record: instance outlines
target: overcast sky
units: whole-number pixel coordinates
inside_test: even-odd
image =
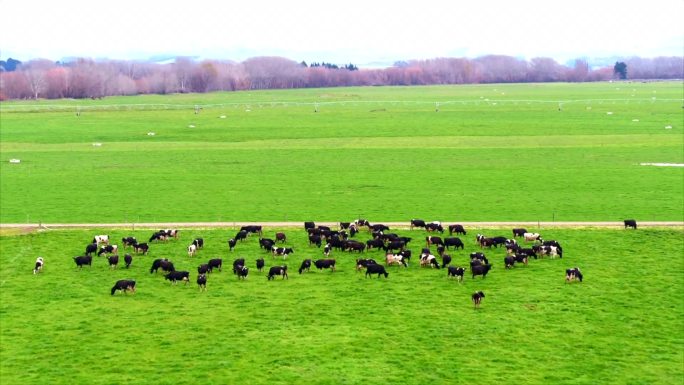
[[[475,57],[487,54],[501,54],[524,58],[551,57],[562,63],[577,57],[638,56],[684,56],[684,0],[627,1],[623,0],[577,0],[564,2],[520,0],[459,1],[353,0],[270,1],[254,0],[230,1],[125,0],[111,1],[87,0],[36,1],[32,0],[0,0],[0,58],[5,60],[10,57],[24,61],[34,58],[57,60],[66,57],[82,57],[120,59],[140,59],[168,55],[240,61],[252,56],[282,56],[298,61],[326,61],[338,64],[353,63],[361,66],[405,60],[441,57]]]

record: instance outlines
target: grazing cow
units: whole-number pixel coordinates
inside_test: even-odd
[[[122,291],[125,293],[128,291],[135,293],[135,286],[136,282],[133,280],[118,280],[112,288],[111,291],[111,295],[114,295],[116,291]]]
[[[168,237],[178,238],[179,236],[179,231],[181,230],[175,229],[164,229],[159,231],[159,232],[164,234]]]
[[[462,281],[464,276],[465,268],[462,267],[450,266],[448,268],[448,277],[453,277],[457,279],[458,281]]]
[[[249,269],[248,268],[248,267],[240,265],[236,267],[236,272],[238,279],[241,279],[245,280],[248,274]]]
[[[624,227],[625,229],[630,228],[637,229],[637,224],[636,220],[632,219],[627,219],[625,220],[624,221]]]
[[[521,248],[516,251],[516,255],[519,254],[523,254],[529,257],[533,257],[533,258],[537,259],[537,255],[533,248]]]
[[[96,253],[98,250],[98,246],[96,243],[92,243],[88,245],[87,245],[85,250],[85,254],[86,256],[90,256],[93,254],[91,253]]]
[[[529,232],[524,228],[513,228],[512,231],[514,237],[524,237],[524,234]]]
[[[358,219],[353,222],[354,225],[355,223],[356,227],[365,226],[370,227],[370,224],[368,220],[364,219]]]
[[[485,263],[483,264],[488,264],[488,261],[484,253],[480,252],[474,252],[470,254],[470,258],[472,262],[472,260],[477,260],[483,262]]]
[[[480,307],[481,300],[485,297],[485,295],[482,291],[478,291],[478,292],[473,293],[471,297],[474,304],[474,306],[476,309]]]
[[[233,251],[234,247],[235,247],[237,242],[235,238],[230,238],[232,239],[228,239],[229,251]]]
[[[273,246],[272,249],[272,253],[273,257],[280,256],[282,256],[284,260],[285,259],[286,259],[288,255],[294,253],[293,249],[291,248],[285,248]]]
[[[504,259],[505,268],[508,269],[512,268],[514,265],[516,261],[515,257],[511,256],[505,256]]]
[[[330,243],[328,243],[324,246],[323,253],[326,257],[330,255],[331,249],[332,248]]]
[[[148,254],[149,246],[147,243],[141,243],[139,244],[133,244],[134,252],[138,253],[142,253],[144,255]]]
[[[207,278],[206,274],[198,274],[196,281],[199,289],[201,292],[202,290],[206,291],[206,288]]]
[[[523,249],[517,244],[507,243],[506,246],[506,253],[509,255],[515,254],[516,253]]]
[[[130,237],[123,237],[122,240],[123,248],[134,246],[137,242],[136,238],[134,237],[128,236]]]
[[[189,272],[187,271],[172,271],[165,275],[165,279],[171,281],[174,285],[179,281],[185,281],[186,286],[189,281]]]
[[[350,237],[353,237],[359,232],[358,227],[356,224],[352,223],[349,227]]]
[[[575,280],[579,280],[579,282],[583,282],[583,276],[578,266],[570,269],[566,269],[566,278],[565,276],[566,283]]]
[[[197,269],[199,275],[200,274],[205,274],[209,271],[209,267],[208,264],[200,264]]]
[[[489,271],[491,270],[492,266],[491,264],[485,264],[481,265],[471,266],[472,278],[473,278],[477,275],[482,275],[484,279]]]
[[[311,259],[307,259],[303,260],[301,265],[299,269],[299,274],[302,274],[303,271],[310,271],[311,263]]]
[[[189,256],[193,256],[196,254],[197,250],[197,246],[193,243],[188,246],[187,251]]]
[[[356,270],[357,272],[371,264],[377,264],[375,260],[373,259],[356,259]]]
[[[453,246],[456,250],[457,249],[459,248],[464,249],[464,245],[460,238],[456,237],[450,237],[444,239],[444,245],[447,250],[448,250],[449,246]]]
[[[99,256],[106,253],[112,254],[117,252],[118,248],[118,246],[116,245],[107,245],[102,247],[101,246],[97,254]]]
[[[536,253],[537,255],[542,256],[551,256],[549,257],[554,258],[558,255],[561,259],[562,257],[562,248],[554,246],[553,246],[536,245],[533,249]]]
[[[287,265],[283,265],[285,266],[274,266],[270,268],[269,273],[267,277],[268,280],[274,279],[276,275],[281,275],[282,279],[289,278],[287,274]]]
[[[444,243],[440,237],[432,236],[427,236],[426,239],[426,243],[427,247],[434,244],[435,245],[444,245]]]
[[[413,230],[414,227],[420,227],[425,228],[426,224],[424,220],[418,219],[411,219],[410,224],[410,230]]]
[[[378,238],[366,241],[366,250],[370,250],[374,248],[378,249],[382,249],[386,246],[385,245],[382,239]]]
[[[175,271],[175,268],[172,262],[167,259],[155,259],[150,270],[150,273],[156,273],[160,267],[163,271],[170,272]]]
[[[369,231],[377,232],[381,232],[386,231],[391,229],[387,226],[383,224],[375,224],[373,225],[369,225]]]
[[[258,271],[261,272],[262,272],[265,264],[263,258],[260,258],[256,260],[256,266]]]
[[[267,238],[259,238],[259,246],[267,251],[271,250],[274,246],[275,245],[275,241],[271,239]]]
[[[239,266],[245,266],[245,259],[243,258],[237,258],[239,259],[235,259],[233,263],[233,274],[237,274],[237,270]]]
[[[452,258],[451,256],[447,254],[443,254],[442,257],[442,262],[443,260],[442,267],[449,266],[452,260]]]
[[[304,222],[304,227],[305,231],[308,231],[308,229],[312,229],[316,227],[315,222]]]
[[[449,235],[451,235],[454,233],[459,234],[466,235],[466,231],[462,225],[458,224],[454,224],[454,225],[448,225]]]
[[[242,226],[240,230],[241,231],[246,231],[247,233],[251,233],[258,234],[260,237],[262,234],[262,226],[260,225],[249,225],[245,226]]]
[[[431,254],[422,254],[421,257],[420,261],[420,265],[421,267],[430,265],[437,268],[438,270],[440,266],[435,256]]]
[[[346,249],[350,252],[354,251],[363,252],[367,246],[363,243],[358,241],[352,240],[348,240],[350,241],[346,241],[344,245],[344,249]]]
[[[204,244],[203,238],[197,238],[193,240],[192,243],[194,245],[198,248],[196,249],[202,249]]]
[[[319,259],[314,262],[314,265],[320,270],[327,268],[330,268],[333,273],[336,269],[335,264],[336,266],[336,260],[334,259]]]
[[[116,254],[108,257],[107,257],[110,269],[111,267],[116,268],[118,265],[119,260],[119,256]]]
[[[92,257],[88,255],[86,256],[81,256],[73,257],[74,260],[77,265],[77,267],[82,268],[83,264],[84,265],[92,266]]]
[[[222,259],[220,258],[216,258],[214,259],[210,259],[207,264],[208,266],[208,272],[211,273],[212,273],[214,268],[216,268],[220,271],[222,271]]]
[[[442,226],[439,222],[432,222],[430,223],[426,223],[425,228],[428,232],[433,232],[438,231],[443,234],[444,230]]]
[[[405,256],[401,254],[386,254],[385,260],[387,265],[394,265],[392,264],[403,265],[404,267],[408,267],[408,263],[407,258],[403,257]]]
[[[93,239],[91,243],[95,243],[99,245],[101,243],[109,244],[109,236],[107,235],[96,235]]]
[[[129,268],[132,262],[132,256],[129,254],[125,254],[124,259],[126,267],[127,268]]]
[[[315,244],[316,246],[320,248],[322,243],[322,240],[320,235],[312,234],[313,235],[309,235],[308,240],[309,238],[309,245]]]
[[[166,241],[168,238],[168,236],[165,231],[154,232],[153,234],[150,238],[148,242],[159,241]]]
[[[446,247],[443,245],[438,245],[437,247],[437,251],[438,255],[442,256],[445,252],[446,251]],[[428,250],[428,255],[429,253],[429,248]]]
[[[247,237],[247,231],[243,230],[241,230],[235,235],[234,239],[237,241],[244,241]]]
[[[540,234],[538,233],[524,233],[523,236],[524,240],[528,242],[531,242],[538,241],[542,242],[542,239]]]
[[[285,243],[287,239],[286,234],[282,232],[278,232],[275,234],[275,238],[276,242],[278,242]]]
[[[33,271],[33,274],[35,274],[41,271],[44,265],[44,261],[43,257],[37,257],[37,259],[36,259]]]
[[[373,274],[378,274],[378,279],[382,275],[384,275],[386,279],[387,277],[388,279],[388,271],[387,273],[384,267],[384,266],[376,264],[369,264],[371,265],[367,265],[365,276],[367,278],[371,276]]]
[[[406,242],[402,240],[392,240],[394,241],[389,241],[383,248],[385,252],[394,252],[392,251],[397,250],[401,251],[404,250],[405,246],[406,246]]]
[[[527,254],[521,253],[516,253],[513,257],[517,263],[523,263],[524,265],[528,265],[528,260],[529,258]]]

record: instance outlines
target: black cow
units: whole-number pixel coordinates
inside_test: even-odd
[[[109,266],[110,268],[114,267],[115,269],[118,265],[119,259],[119,256],[116,254],[107,257]]]
[[[330,271],[335,271],[336,260],[334,259],[319,259],[314,262],[314,265],[320,270],[324,269],[325,268],[329,268],[332,270]]]
[[[480,252],[474,252],[470,254],[470,258],[472,262],[472,260],[476,260],[486,263],[484,264],[488,264],[488,261],[484,253]]]
[[[624,221],[624,227],[625,229],[630,228],[637,229],[637,224],[636,220],[632,219],[627,219],[625,220]]]
[[[450,265],[451,261],[452,261],[452,257],[451,256],[447,254],[443,254],[442,257],[442,262],[443,260],[442,267]]]
[[[370,227],[370,224],[368,220],[364,219],[358,219],[353,222],[357,227],[360,226],[365,226]]]
[[[92,256],[88,255],[84,256],[78,256],[73,258],[78,267],[80,268],[84,265],[92,266]]]
[[[376,232],[378,232],[390,230],[391,229],[387,226],[383,224],[375,224],[373,225],[369,225],[369,230]]]
[[[44,261],[43,257],[37,257],[34,267],[33,272],[33,274],[35,274],[41,271],[43,267],[44,263]]]
[[[128,291],[135,293],[135,286],[136,282],[133,280],[118,280],[112,288],[111,291],[111,295],[114,295],[117,290],[123,291],[124,293]]]
[[[524,253],[516,253],[513,257],[517,263],[522,263],[526,265],[528,265],[528,255]]]
[[[259,246],[267,251],[271,250],[275,244],[275,241],[271,239],[267,238],[259,238]]]
[[[170,272],[175,271],[175,268],[172,262],[167,259],[155,259],[150,270],[150,273],[156,273],[160,267],[163,271]]]
[[[86,246],[85,253],[86,256],[90,256],[93,254],[91,253],[96,253],[98,250],[98,245],[95,243],[91,243]]]
[[[308,240],[309,238],[309,245],[315,244],[316,246],[320,248],[322,243],[322,240],[320,235],[312,234],[313,235],[309,235]]]
[[[240,231],[246,231],[247,233],[251,233],[258,234],[260,237],[262,234],[262,226],[258,225],[249,225],[245,226],[240,227]]]
[[[236,267],[236,272],[238,279],[246,279],[249,270],[248,267],[240,265]]]
[[[244,241],[247,237],[247,231],[241,230],[235,235],[234,239],[237,241]]]
[[[196,281],[199,289],[201,292],[202,290],[206,291],[206,288],[207,278],[206,274],[198,274]]]
[[[516,260],[514,256],[505,256],[504,259],[505,268],[508,269],[513,268],[516,261]]]
[[[579,280],[579,282],[582,282],[583,278],[583,276],[579,268],[575,267],[576,268],[566,269],[566,282],[570,282],[574,280]]]
[[[129,254],[125,254],[124,259],[126,267],[127,268],[129,268],[132,262],[132,256]]]
[[[310,271],[311,263],[311,259],[307,259],[303,260],[301,265],[299,269],[299,274],[302,274],[303,271]]]
[[[366,250],[370,250],[374,248],[378,249],[382,249],[386,246],[385,245],[382,239],[378,238],[366,241]]]
[[[245,266],[245,259],[243,258],[237,258],[239,259],[235,259],[233,263],[233,274],[237,274],[237,270],[238,266]]]
[[[304,222],[304,228],[306,232],[309,229],[315,228],[316,226],[314,222]]]
[[[426,224],[424,220],[418,219],[411,219],[410,223],[410,227],[411,231],[414,227],[420,227],[425,228]]]
[[[222,259],[220,258],[216,258],[214,259],[210,259],[207,264],[208,266],[208,271],[209,273],[213,272],[213,269],[216,268],[220,271],[222,271]]]
[[[513,228],[512,231],[514,237],[523,237],[525,233],[529,232],[524,228]]]
[[[132,246],[133,246],[138,243],[135,237],[128,236],[130,237],[126,237],[122,238],[122,244],[124,248]]]
[[[197,238],[192,241],[192,244],[196,246],[197,249],[202,249],[204,244],[203,238]]]
[[[273,257],[280,256],[282,256],[284,260],[288,255],[294,253],[293,249],[291,248],[285,248],[272,246],[272,253]]]
[[[289,278],[287,274],[287,265],[283,265],[285,266],[274,266],[270,268],[269,273],[267,277],[268,280],[274,279],[276,275],[281,275],[282,279]]]
[[[141,243],[139,244],[134,244],[133,247],[135,252],[137,253],[141,253],[144,255],[146,255],[149,249],[149,245],[146,243]]]
[[[101,256],[102,254],[109,253],[116,253],[118,249],[117,245],[106,245],[101,247],[97,253],[98,256]]]
[[[462,225],[458,224],[453,224],[455,225],[450,225],[448,226],[449,234],[451,235],[454,233],[459,234],[466,235],[466,231]]]
[[[485,278],[488,272],[491,270],[492,266],[491,264],[483,264],[485,265],[481,265],[471,266],[472,278],[473,278],[477,275],[482,275],[484,279]]]
[[[165,275],[165,279],[171,281],[174,285],[179,281],[185,281],[186,286],[189,281],[189,272],[187,271],[173,271]]]
[[[453,277],[460,281],[462,281],[464,276],[465,268],[461,267],[449,266],[447,270],[448,270],[448,277]]]
[[[265,264],[263,258],[260,258],[256,260],[256,266],[258,271],[261,272],[262,272]]]
[[[426,223],[425,228],[428,232],[433,232],[438,231],[443,234],[444,230],[441,224],[433,222],[430,223]]]
[[[364,243],[352,240],[348,240],[350,241],[346,241],[344,245],[344,249],[346,249],[350,252],[355,251],[362,252],[365,250],[366,246]]]
[[[356,259],[356,270],[359,271],[363,268],[367,267],[369,265],[373,264],[377,264],[377,262],[373,259]]]
[[[275,234],[275,238],[276,242],[278,242],[285,243],[287,239],[286,234],[282,232],[278,232]]]
[[[404,250],[404,249],[406,245],[405,241],[401,240],[392,240],[394,241],[390,241],[382,248],[387,252],[394,252],[392,251],[397,250],[401,251]]]
[[[235,238],[230,238],[232,239],[228,239],[229,251],[233,251],[234,247],[235,247],[237,242]]]
[[[426,239],[426,244],[428,248],[431,245],[444,245],[444,244],[443,240],[439,237],[433,236],[427,236]]]
[[[450,237],[444,239],[444,245],[447,250],[449,249],[449,246],[453,246],[456,250],[457,249],[459,248],[464,249],[464,245],[460,238],[456,237]]]
[[[200,264],[197,269],[199,275],[200,274],[205,274],[209,271],[209,267],[208,264]]]
[[[365,275],[367,279],[369,277],[373,274],[378,274],[378,278],[380,278],[380,276],[384,274],[385,278],[389,277],[386,271],[384,266],[376,264],[371,264],[367,266]]]
[[[485,295],[482,291],[478,291],[478,292],[473,293],[471,297],[474,304],[474,306],[476,309],[480,307],[481,300],[485,297]]]

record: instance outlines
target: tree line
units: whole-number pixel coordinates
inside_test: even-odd
[[[538,57],[528,61],[505,55],[488,55],[476,58],[441,58],[396,62],[392,67],[381,69],[360,69],[352,64],[339,66],[324,62],[308,64],[280,57],[254,57],[241,62],[213,60],[196,61],[186,57],[177,57],[174,62],[165,64],[137,61],[104,60],[98,61],[85,58],[63,63],[46,60],[33,60],[23,63],[14,59],[0,62],[0,100],[17,99],[97,98],[116,95],[195,93],[244,90],[354,86],[466,84],[485,83],[564,82],[585,82],[615,79],[680,79],[684,77],[684,57],[630,58],[605,67],[591,68],[587,60],[578,59],[569,65],[562,65],[550,58]]]

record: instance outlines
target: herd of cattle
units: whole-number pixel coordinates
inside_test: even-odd
[[[326,226],[318,226],[313,222],[304,222],[310,247],[322,248],[323,259],[303,259],[298,274],[309,271],[312,265],[321,270],[325,269],[336,270],[336,259],[329,257],[334,250],[347,253],[371,251],[375,249],[384,251],[384,265],[371,258],[356,258],[356,272],[365,269],[365,277],[375,276],[388,278],[389,274],[386,268],[393,265],[408,267],[413,252],[407,246],[414,239],[389,232],[391,228],[382,224],[370,224],[367,220],[359,219],[352,222],[341,222],[338,231]],[[479,275],[485,278],[493,266],[482,251],[469,253],[469,266],[452,266],[452,258],[448,253],[450,247],[463,250],[465,246],[462,240],[452,235],[467,235],[465,228],[460,224],[447,225],[448,237],[443,236],[444,228],[439,221],[428,222],[414,218],[410,223],[410,229],[423,228],[428,234],[419,256],[420,267],[446,268],[448,276],[461,281],[469,268],[473,278]],[[503,236],[488,237],[478,233],[475,238],[481,250],[500,248],[507,250],[503,260],[505,269],[511,269],[517,264],[527,265],[530,258],[563,257],[563,248],[557,240],[544,240],[539,233],[528,232],[525,228],[513,228],[511,239]],[[264,238],[262,225],[251,225],[242,227],[233,238],[228,239],[229,250],[233,251],[238,244],[253,234],[259,237],[258,247],[285,261],[294,251],[292,247],[284,247],[288,237],[282,232],[276,233],[274,239]],[[115,268],[119,265],[118,246],[111,244],[109,235],[96,235],[85,249],[85,254],[72,258],[78,268],[92,265],[93,254],[105,256],[110,267]],[[154,232],[147,242],[141,244],[132,236],[122,238],[122,248],[132,248],[133,254],[146,255],[152,242],[162,242],[179,238],[179,230],[168,229]],[[174,284],[180,281],[186,284],[190,281],[190,271],[177,271],[169,258],[154,259],[150,271],[151,275],[160,269],[165,273],[164,278]],[[223,259],[214,258],[199,266],[196,281],[200,290],[206,290],[207,276],[215,270],[222,271]],[[239,279],[246,279],[249,271],[244,258],[236,258],[232,265],[233,274]],[[287,264],[269,267],[267,279],[289,279]],[[111,289],[112,296],[118,291],[135,292],[136,281],[129,279],[117,281]],[[565,282],[577,281],[582,282],[583,276],[579,267],[566,269]],[[203,238],[195,238],[187,248],[188,256],[195,256],[204,246]],[[353,239],[365,227],[372,237],[364,242]],[[42,270],[45,262],[43,257],[37,257],[33,271],[34,275]],[[476,309],[480,304],[484,293],[478,290],[471,297]],[[129,268],[134,260],[132,254],[124,254],[125,267]],[[261,273],[265,266],[264,258],[257,258],[256,269]],[[624,220],[625,227],[636,228],[636,220]]]

